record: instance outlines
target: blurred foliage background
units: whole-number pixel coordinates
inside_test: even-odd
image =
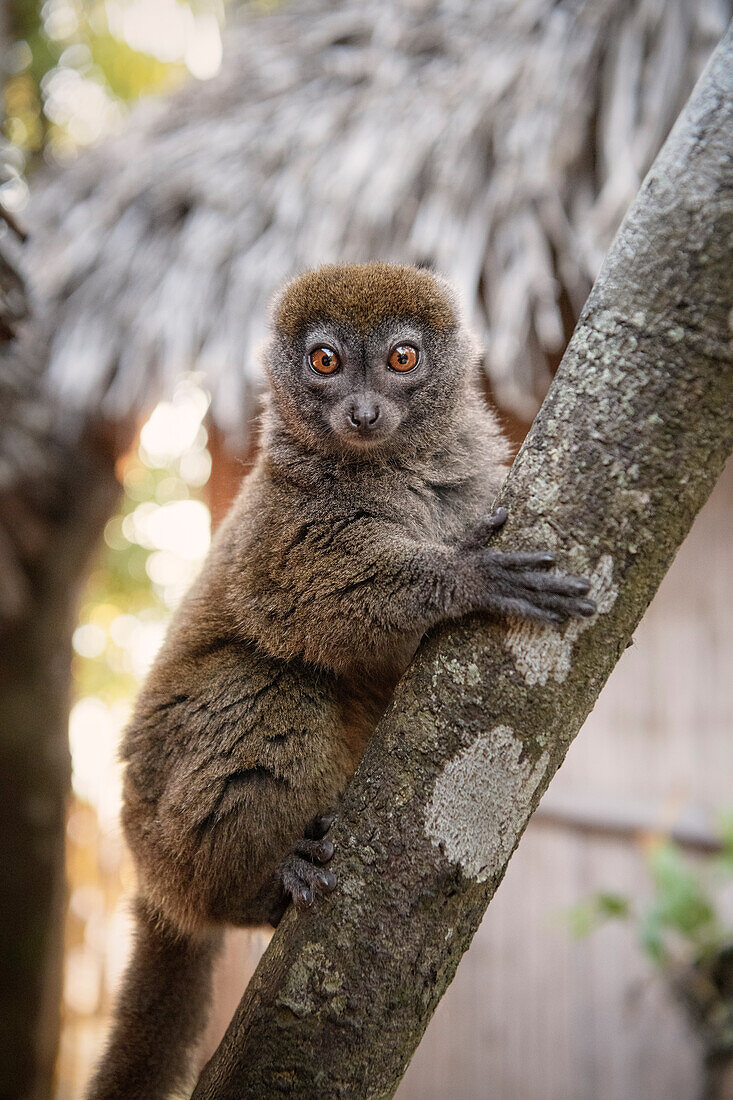
[[[665,980],[701,1039],[705,1072],[704,1097],[727,1096],[726,1072],[733,1054],[733,925],[729,918],[733,886],[733,813],[724,813],[719,820],[719,853],[694,859],[669,837],[658,836],[647,839],[646,853],[651,892],[647,901],[610,891],[599,892],[582,901],[568,913],[571,931],[582,938],[609,921],[628,921],[635,929],[642,949]]]
[[[146,95],[171,92],[189,75],[204,80],[216,74],[221,62],[221,26],[224,15],[224,0],[44,0],[8,0],[5,16],[10,44],[3,66],[3,132],[15,148],[14,173],[0,191],[3,203],[14,210],[23,206],[26,195],[24,177],[42,158],[62,160],[74,156],[78,149],[114,130],[131,104]]]

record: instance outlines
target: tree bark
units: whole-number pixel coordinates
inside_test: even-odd
[[[198,1081],[195,1100],[262,1098],[278,1095],[327,1098],[391,1097],[499,882],[528,819],[619,658],[733,447],[733,357],[731,346],[733,195],[733,37],[728,30],[618,233],[552,386],[500,497],[511,517],[496,544],[502,548],[555,548],[561,568],[591,575],[599,614],[559,629],[473,618],[437,630],[424,643],[376,732],[332,828],[338,889],[307,913],[288,912],[243,997],[227,1034]]]

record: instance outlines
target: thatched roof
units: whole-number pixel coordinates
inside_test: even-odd
[[[216,419],[229,432],[239,431],[251,412],[259,379],[253,351],[262,334],[267,297],[284,276],[322,261],[385,258],[430,263],[453,279],[463,291],[471,317],[486,339],[488,375],[502,404],[531,416],[614,231],[731,13],[727,0],[428,0],[303,0],[244,17],[228,29],[223,70],[212,82],[190,85],[170,101],[142,106],[122,131],[38,188],[28,218],[33,237],[29,261],[34,282],[50,302],[50,327],[54,333],[48,377],[58,393],[85,410],[120,419],[151,402],[184,370],[206,370]]]

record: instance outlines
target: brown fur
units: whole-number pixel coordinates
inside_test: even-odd
[[[386,316],[398,318],[413,314],[438,333],[457,326],[457,318],[450,294],[427,270],[378,262],[368,264],[328,265],[305,273],[290,283],[275,305],[274,318],[276,326],[292,339],[297,338],[304,326],[320,318],[352,324],[359,333],[365,333]]]
[[[589,610],[583,581],[546,574],[547,555],[500,555],[484,546],[497,521],[483,522],[505,473],[506,447],[495,418],[478,394],[474,348],[458,321],[449,292],[426,272],[380,265],[329,267],[299,278],[281,296],[265,357],[271,389],[263,451],[215,539],[204,571],[179,609],[137,705],[125,738],[124,829],[138,869],[141,919],[138,947],[128,973],[108,1054],[88,1095],[97,1100],[156,1100],[177,1080],[199,1018],[176,1009],[179,997],[204,997],[214,931],[223,924],[245,925],[277,918],[288,895],[305,904],[334,883],[328,874],[293,853],[313,817],[334,807],[420,638],[435,622],[481,609],[518,613],[553,622]],[[337,377],[320,378],[308,367],[309,340],[338,346],[343,366]],[[385,366],[391,345],[408,337],[421,351],[420,369],[398,377]],[[348,412],[366,393],[381,409],[377,428],[366,433],[349,426]],[[184,993],[186,968],[193,974],[191,992]]]

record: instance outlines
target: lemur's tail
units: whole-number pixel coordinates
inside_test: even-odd
[[[117,1000],[113,1027],[104,1056],[88,1088],[87,1100],[162,1100],[178,1087],[189,1083],[192,1051],[206,1020],[210,1001],[212,965],[220,942],[218,933],[196,939],[182,936],[165,927],[141,899],[135,902],[136,928],[134,950]]]

